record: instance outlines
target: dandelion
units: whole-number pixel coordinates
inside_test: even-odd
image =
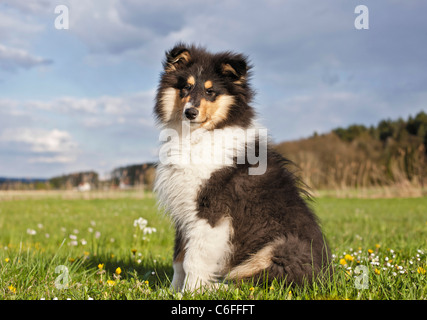
[[[253,292],[255,290],[254,287],[250,287],[249,290],[249,291]]]
[[[104,266],[104,264],[100,264],[102,263],[98,264],[98,268],[99,270],[103,270]]]
[[[11,260],[9,258],[5,258],[5,262],[7,263]]]
[[[347,263],[345,259],[340,259],[339,263],[342,265],[346,265]]]
[[[116,274],[119,275],[120,275],[122,271],[120,267],[118,267],[115,271]]]
[[[375,274],[379,275],[380,274],[380,270],[376,268],[375,269]]]
[[[346,261],[353,261],[354,259],[354,257],[348,254],[346,254],[344,258]]]
[[[426,270],[422,267],[418,267],[417,269],[417,273],[422,274],[426,274]]]
[[[9,285],[11,286],[8,286],[9,291],[13,293],[14,295],[16,293],[16,289],[13,285]]]
[[[113,286],[117,283],[113,280],[107,280],[107,284],[110,286]]]
[[[368,249],[368,251],[371,255],[374,251],[372,249]]]
[[[143,283],[146,285],[150,284],[149,283],[149,281],[147,280]]]
[[[382,246],[380,244],[375,244],[376,249],[378,249]]]
[[[137,249],[131,249],[132,254],[135,255],[137,251]]]

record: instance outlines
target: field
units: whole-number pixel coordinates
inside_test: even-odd
[[[221,287],[217,290],[194,294],[171,292],[169,288],[172,272],[173,231],[168,217],[157,213],[153,194],[136,191],[107,194],[98,193],[55,193],[15,194],[6,192],[0,195],[0,299],[60,299],[96,299],[285,299],[289,300],[324,299],[427,299],[427,197],[411,198],[367,199],[320,196],[311,205],[318,214],[334,255],[335,275],[330,283],[300,288],[283,287],[279,282],[268,286],[258,286],[248,282],[239,286]]]

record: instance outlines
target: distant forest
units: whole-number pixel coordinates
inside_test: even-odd
[[[410,116],[407,120],[400,118],[396,120],[382,120],[375,126],[367,126],[355,124],[344,128],[336,128],[329,133],[320,135],[315,133],[309,138],[277,144],[276,149],[295,164],[294,170],[310,188],[317,189],[367,188],[382,186],[417,187],[425,187],[427,182],[427,113],[420,112],[414,117]],[[107,188],[112,189],[118,188],[123,189],[135,187],[151,189],[155,175],[155,167],[153,163],[145,163],[116,168],[112,170],[109,179],[101,181],[95,171],[81,172],[64,175],[45,180],[36,181],[17,179],[0,179],[0,189],[77,189],[89,184],[91,189]]]
[[[337,128],[326,134],[319,135],[315,133],[312,137],[296,141],[284,142],[277,145],[277,150],[296,164],[299,168],[298,173],[311,188],[357,188],[394,185],[418,187],[424,187],[427,181],[427,113],[420,112],[414,117],[410,116],[407,120],[400,118],[396,120],[382,120],[376,126],[352,125],[345,128]]]

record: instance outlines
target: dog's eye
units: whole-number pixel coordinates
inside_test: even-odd
[[[206,95],[211,96],[215,94],[214,90],[212,89],[206,89]]]
[[[190,84],[186,84],[183,89],[189,91],[191,90],[193,86]]]

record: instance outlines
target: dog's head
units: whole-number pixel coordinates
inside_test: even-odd
[[[222,52],[214,54],[207,52],[204,48],[179,44],[166,53],[166,58],[163,63],[164,71],[161,75],[161,79],[157,94],[157,99],[154,111],[159,122],[164,126],[173,125],[184,120],[190,122],[192,128],[203,128],[210,130],[232,125],[243,127],[249,126],[254,114],[253,109],[249,106],[253,93],[248,84],[249,72],[250,67],[245,56],[230,52]]]

